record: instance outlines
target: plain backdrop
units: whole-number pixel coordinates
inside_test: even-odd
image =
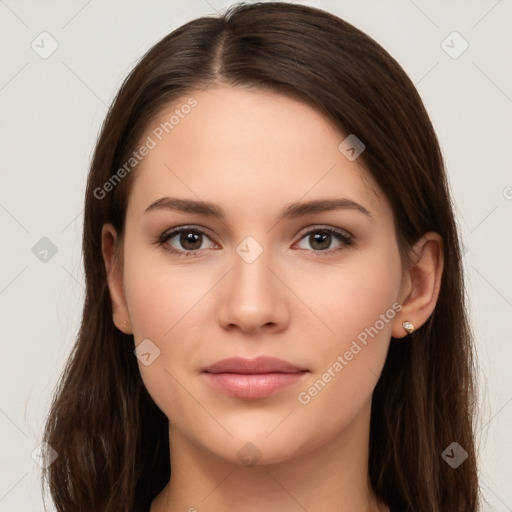
[[[214,14],[233,3],[219,0],[159,1],[124,1],[74,0],[58,1],[0,0],[0,106],[1,110],[0,163],[0,321],[1,347],[0,370],[0,512],[43,510],[37,452],[53,388],[74,343],[80,320],[84,286],[80,245],[86,175],[100,125],[119,85],[145,51],[169,32],[195,17]],[[512,258],[512,159],[510,148],[512,137],[512,29],[512,2],[508,0],[450,1],[403,0],[389,1],[330,1],[301,2],[331,11],[369,34],[398,60],[419,90],[436,129],[445,159],[457,216],[465,248],[464,263],[479,365],[480,416],[477,428],[482,492],[487,501],[483,511],[512,511],[512,442],[510,436],[512,429],[512,279],[510,269]],[[48,251],[42,260],[41,247]]]

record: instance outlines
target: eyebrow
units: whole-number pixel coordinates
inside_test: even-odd
[[[367,209],[359,203],[347,198],[338,198],[336,199],[314,200],[306,202],[298,202],[289,204],[282,210],[277,219],[277,222],[287,219],[291,219],[296,218],[310,214],[344,209],[358,211],[373,220],[373,217]],[[163,197],[151,203],[146,209],[145,213],[153,211],[164,210],[170,210],[188,213],[193,213],[208,216],[222,220],[225,220],[225,215],[222,209],[218,205],[208,202],[189,199],[182,199],[167,197]]]

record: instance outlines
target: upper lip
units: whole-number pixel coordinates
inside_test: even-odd
[[[240,357],[234,357],[220,360],[202,370],[206,373],[227,373],[250,374],[281,373],[299,373],[307,370],[280,359],[266,356],[261,356],[254,359],[247,359]]]

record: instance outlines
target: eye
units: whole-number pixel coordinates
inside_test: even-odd
[[[157,244],[164,246],[166,250],[178,256],[183,256],[188,257],[198,255],[202,250],[213,247],[204,246],[206,240],[210,240],[213,245],[216,246],[202,229],[187,227],[180,227],[166,232],[157,239]],[[348,246],[354,245],[354,241],[352,236],[345,232],[331,227],[319,226],[315,226],[303,234],[298,245],[302,249],[309,249],[302,245],[304,242],[309,243],[311,252],[317,255],[325,255],[342,250]],[[333,240],[339,243],[334,247],[332,247]]]
[[[353,237],[347,233],[337,229],[329,227],[316,226],[305,233],[304,233],[299,244],[299,247],[309,249],[306,247],[300,246],[304,241],[309,244],[314,253],[320,253],[329,254],[344,249],[345,247],[354,245]],[[337,246],[332,247],[332,242],[337,240],[338,242]]]
[[[180,256],[190,256],[195,255],[202,250],[209,247],[204,247],[205,239],[210,240],[208,236],[201,230],[196,228],[182,227],[165,233],[156,241],[160,246],[165,244],[165,248],[171,252]]]

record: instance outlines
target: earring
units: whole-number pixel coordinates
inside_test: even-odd
[[[413,325],[413,324],[408,321],[404,321],[402,324],[404,328],[408,333],[408,334],[412,334],[413,333],[415,329]]]
[[[127,325],[128,323],[129,322],[125,320],[123,323]]]

